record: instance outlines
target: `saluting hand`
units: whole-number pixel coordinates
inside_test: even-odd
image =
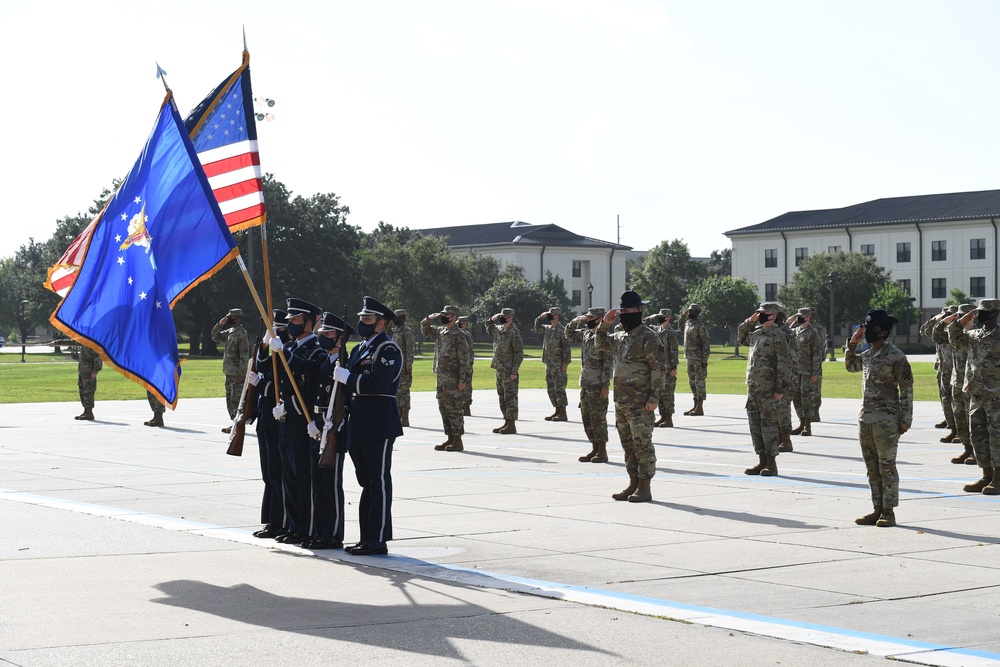
[[[850,340],[850,344],[857,345],[864,339],[865,331],[865,327],[861,326],[854,334]]]
[[[966,314],[961,318],[960,323],[964,326],[968,325],[972,321],[976,315],[976,311],[973,310]]]

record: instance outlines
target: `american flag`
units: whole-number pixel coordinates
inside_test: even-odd
[[[244,51],[242,65],[221,83],[189,114],[184,123],[230,230],[234,232],[262,224],[266,218],[255,119],[253,111],[248,51]],[[64,298],[74,283],[95,226],[102,216],[101,212],[70,245],[58,262],[50,268],[46,287]]]

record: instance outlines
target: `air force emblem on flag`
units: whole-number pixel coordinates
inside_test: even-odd
[[[154,257],[151,253],[151,246],[152,238],[148,232],[146,226],[147,221],[145,203],[139,212],[134,214],[127,227],[127,236],[119,247],[119,250],[125,250],[133,245],[144,247],[146,254],[150,256],[150,263],[153,269],[156,270],[156,266]],[[122,220],[127,219],[127,214],[122,212]],[[136,200],[140,199],[136,196]]]

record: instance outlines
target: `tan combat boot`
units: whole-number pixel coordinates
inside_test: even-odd
[[[801,433],[802,436],[812,436],[811,427],[812,420],[808,419],[804,421],[804,428]]]
[[[662,422],[661,427],[673,428],[674,426],[672,419],[672,414],[668,413],[662,418]]]
[[[972,447],[969,445],[964,445],[964,449],[963,453],[956,457],[951,459],[950,462],[954,464],[964,464],[969,457],[973,455]]]
[[[793,445],[788,432],[780,431],[780,437],[781,441],[778,448],[779,452],[793,452]]]
[[[875,525],[882,515],[882,506],[875,506],[873,513],[855,519],[855,523],[859,525],[866,525],[870,526]]]
[[[507,421],[503,427],[497,433],[504,434],[516,434],[517,432],[515,424],[515,420],[512,419]]]
[[[766,467],[761,470],[760,473],[761,476],[778,476],[778,471],[775,456],[766,456]]]
[[[689,416],[693,415],[695,411],[698,407],[698,401],[695,397],[693,407],[689,410],[684,412],[683,415],[688,416]]]
[[[559,412],[559,408],[555,407],[554,410],[553,414],[549,415],[545,417],[544,418],[545,421],[552,421],[558,416]]]
[[[445,451],[452,452],[459,452],[464,451],[464,447],[461,434],[452,436],[450,444],[445,447]]]
[[[947,434],[940,439],[940,442],[945,443],[951,443],[956,436],[957,436],[957,432],[955,428],[951,428]]]
[[[608,461],[608,457],[606,443],[597,443],[596,447],[596,451],[590,461],[594,463],[605,463]]]
[[[564,422],[568,421],[568,417],[565,405],[562,407],[558,407],[555,414],[550,421],[557,422]]]
[[[982,489],[982,493],[985,495],[1000,495],[1000,468],[994,468],[992,480],[989,484]]]
[[[627,497],[628,502],[636,503],[643,502],[648,502],[652,500],[650,485],[651,479],[643,479],[639,478],[637,484],[637,488],[635,492]]]
[[[500,426],[492,430],[493,433],[499,433],[501,432],[503,428],[507,427],[510,420],[509,420],[505,418],[504,423]]]
[[[434,447],[434,450],[439,451],[443,451],[447,449],[451,445],[453,441],[453,436],[449,435],[446,441]]]
[[[798,426],[794,429],[790,431],[790,435],[800,435],[805,427],[805,420],[801,419],[800,418]]]
[[[638,489],[638,477],[630,474],[630,479],[629,486],[621,492],[612,495],[612,499],[619,501],[625,501]]]
[[[164,425],[162,413],[155,413],[152,419],[145,422],[144,421],[144,425],[152,427],[163,427]]]
[[[704,400],[698,399],[696,403],[695,407],[690,414],[693,416],[704,416],[703,405]]]
[[[896,522],[893,509],[887,508],[883,510],[881,517],[880,517],[875,524],[878,527],[892,527],[896,526]]]
[[[983,475],[981,479],[974,483],[965,485],[963,488],[964,492],[977,493],[983,492],[986,487],[990,484],[993,479],[993,469],[990,467],[983,467]]]
[[[763,454],[759,454],[759,461],[758,465],[747,469],[743,472],[748,475],[760,475],[762,471],[767,467],[767,457]]]
[[[597,444],[592,444],[591,450],[589,453],[579,457],[578,460],[581,462],[590,462],[593,456],[597,454]]]

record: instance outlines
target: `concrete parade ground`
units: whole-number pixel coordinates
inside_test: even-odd
[[[74,421],[79,404],[0,404],[0,664],[32,667],[78,665],[850,665],[883,664],[886,659],[926,665],[1000,665],[1000,497],[963,493],[961,485],[979,479],[978,467],[948,463],[962,446],[939,444],[941,409],[936,403],[916,403],[913,427],[899,445],[900,498],[896,528],[861,527],[852,521],[872,509],[857,437],[857,400],[826,399],[812,437],[793,437],[795,451],[778,457],[779,477],[747,477],[742,470],[755,463],[741,396],[709,395],[705,417],[684,417],[691,394],[677,394],[676,428],[654,430],[658,463],[650,503],[615,502],[610,496],[628,483],[612,423],[609,464],[578,463],[587,447],[572,391],[567,424],[542,421],[551,410],[544,390],[524,390],[516,436],[490,433],[501,421],[494,392],[476,392],[461,454],[432,450],[444,439],[433,392],[413,394],[412,425],[394,446],[394,531],[389,556],[355,557],[340,551],[313,551],[251,537],[259,527],[260,475],[256,439],[248,434],[243,457],[226,456],[224,399],[183,399],[162,430],[141,425],[151,416],[146,401],[97,402],[95,422]],[[358,485],[346,463],[347,543],[356,542]]]

